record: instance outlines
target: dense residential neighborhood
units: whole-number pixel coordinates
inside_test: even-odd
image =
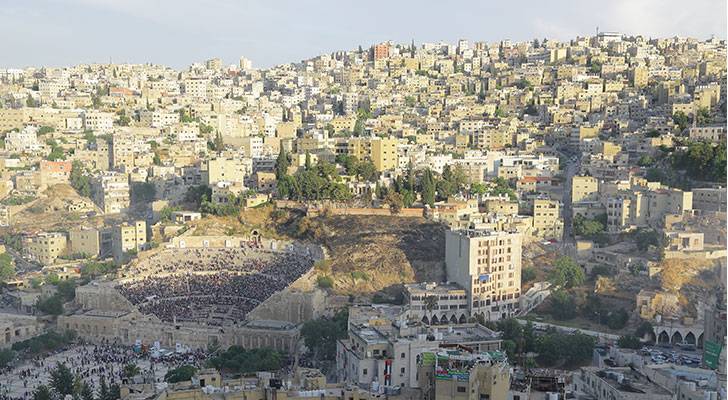
[[[334,399],[579,399],[612,400],[726,399],[726,43],[724,39],[656,38],[597,31],[594,35],[558,40],[437,43],[374,43],[265,69],[242,56],[233,66],[216,57],[178,70],[163,65],[106,63],[0,69],[0,282],[0,394],[7,399],[50,400],[57,393],[76,399]]]

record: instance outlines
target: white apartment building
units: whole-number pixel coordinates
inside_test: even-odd
[[[113,128],[114,114],[112,113],[97,111],[85,111],[83,114],[84,125],[85,129],[90,130],[104,132],[110,132]]]
[[[481,317],[487,321],[493,321],[512,316],[518,312],[521,282],[522,237],[520,233],[501,232],[468,229],[466,230],[451,230],[446,233],[446,268],[448,281],[456,283],[464,288],[469,298],[469,308],[471,315]]]
[[[176,124],[179,122],[179,114],[174,112],[156,111],[149,111],[145,110],[140,112],[140,123],[155,128],[161,128]]]
[[[42,150],[42,144],[38,141],[37,134],[37,128],[33,126],[29,125],[18,131],[11,131],[6,134],[5,141],[5,148],[10,152],[34,152]]]

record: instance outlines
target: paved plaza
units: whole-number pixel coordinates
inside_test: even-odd
[[[129,347],[125,347],[105,345],[76,345],[42,358],[23,361],[10,370],[0,373],[0,393],[11,399],[32,399],[32,394],[36,387],[42,384],[48,384],[50,380],[50,372],[56,367],[57,363],[65,363],[75,375],[79,376],[85,381],[93,384],[94,392],[98,390],[101,377],[105,377],[108,385],[122,382],[124,365],[132,363],[137,365],[142,376],[150,376],[152,369],[152,359],[147,355],[140,355],[136,353]],[[205,356],[198,353],[193,355],[174,355],[164,360],[155,360],[153,367],[155,382],[163,382],[164,376],[169,369],[177,366],[187,364],[189,360],[194,364],[199,364]]]

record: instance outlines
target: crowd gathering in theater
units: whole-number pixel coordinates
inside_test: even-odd
[[[205,323],[209,325],[222,325],[227,321],[242,321],[250,311],[273,294],[284,289],[312,267],[313,259],[306,254],[287,252],[278,253],[237,249],[186,249],[180,252],[173,252],[174,257],[167,261],[162,257],[151,258],[135,266],[138,278],[126,281],[116,286],[120,293],[144,313],[155,315],[163,321],[191,321]]]

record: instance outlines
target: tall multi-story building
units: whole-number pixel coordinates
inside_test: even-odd
[[[563,226],[564,224],[560,214],[560,202],[558,201],[547,199],[534,199],[533,216],[533,222],[534,234],[536,237],[549,239],[556,238],[560,238],[563,234]]]
[[[469,309],[472,315],[491,322],[517,314],[521,287],[521,277],[522,237],[520,233],[464,229],[446,232],[446,268],[448,281],[457,283],[464,288],[469,298]]]
[[[397,139],[391,138],[378,138],[371,140],[370,155],[371,160],[374,164],[378,171],[393,170],[398,166]]]
[[[120,213],[126,211],[130,204],[130,191],[128,178],[127,174],[113,171],[108,171],[100,174],[92,179],[92,193],[94,202],[102,209],[105,214],[111,214]]]
[[[112,253],[115,260],[124,260],[127,253],[131,251],[138,251],[143,250],[147,242],[146,223],[145,221],[135,221],[133,224],[123,223],[112,228]]]
[[[389,57],[389,53],[390,47],[389,43],[379,43],[381,44],[376,44],[372,46],[371,51],[371,56],[374,61],[385,59]]]

